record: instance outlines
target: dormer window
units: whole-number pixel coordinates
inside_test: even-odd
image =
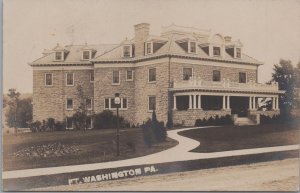
[[[219,47],[215,47],[214,45],[213,50],[213,56],[221,56],[221,48]]]
[[[63,59],[63,52],[55,52],[55,60],[58,61],[62,61]]]
[[[146,42],[146,47],[145,51],[146,51],[145,55],[153,54],[153,42]]]
[[[85,60],[89,60],[91,57],[91,51],[83,51],[82,59]]]
[[[132,46],[130,45],[126,45],[124,46],[123,47],[123,57],[127,57],[125,58],[129,57],[132,57]]]
[[[241,58],[241,48],[236,48],[236,58]]]
[[[196,42],[189,41],[188,52],[189,53],[196,53]]]

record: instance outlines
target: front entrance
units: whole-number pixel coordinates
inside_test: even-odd
[[[230,99],[230,106],[232,114],[237,114],[239,118],[240,117],[247,117],[248,113],[249,105],[249,97],[243,97],[231,96]]]

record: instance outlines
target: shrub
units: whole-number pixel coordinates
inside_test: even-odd
[[[151,119],[152,124],[151,127],[153,131],[156,141],[160,142],[165,140],[167,135],[166,130],[166,128],[164,126],[164,122],[159,122],[157,119],[155,111],[153,111],[152,114],[152,121]]]
[[[51,131],[53,131],[55,128],[55,119],[53,118],[48,118],[47,120],[46,127]]]
[[[173,128],[173,118],[171,112],[172,111],[168,111],[168,118],[167,122],[166,127],[169,129]]]
[[[203,119],[197,119],[195,122],[195,126],[204,126],[221,125],[229,125],[233,124],[233,121],[230,115],[223,116],[219,117],[218,114],[215,118],[211,117],[207,120],[205,118]]]
[[[141,127],[143,130],[143,136],[145,144],[150,148],[151,146],[152,148],[152,143],[153,137],[152,128],[151,130],[152,126],[152,122],[149,118],[146,122],[147,123],[143,123],[141,126]]]
[[[114,112],[107,110],[102,111],[104,112],[99,113],[94,116],[94,126],[96,129],[100,129],[115,128],[117,127],[117,116],[112,113]],[[122,127],[128,127],[130,126],[129,122],[124,119],[123,117],[119,116],[119,126]]]
[[[66,129],[66,125],[65,121],[61,122],[60,121],[56,121],[54,127],[56,131],[62,131]]]
[[[73,120],[74,128],[76,130],[84,129],[85,131],[86,127],[86,123],[87,115],[83,112],[78,111],[72,116]]]
[[[37,121],[30,123],[29,126],[32,132],[37,132],[41,131],[42,123],[40,121]]]

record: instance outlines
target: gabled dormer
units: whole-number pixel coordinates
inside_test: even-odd
[[[149,55],[153,54],[157,51],[167,42],[168,42],[168,39],[163,37],[155,36],[150,35],[146,40],[145,43],[145,55]]]
[[[81,60],[85,60],[87,61],[94,58],[95,55],[97,51],[94,49],[88,46],[87,44],[87,42],[83,48],[82,47]]]
[[[57,46],[53,49],[54,55],[54,56],[53,60],[56,61],[64,61],[68,52],[65,48],[61,47],[58,43]]]
[[[190,35],[185,35],[187,36],[184,36],[180,38],[178,38],[176,42],[180,45],[180,47],[184,49],[187,53],[192,54],[196,54],[197,52],[197,39],[194,37]]]
[[[227,36],[225,37],[226,51],[231,57],[239,59],[243,58],[242,57],[242,50],[243,44],[239,41],[241,40],[235,41],[231,41],[231,37]]]
[[[225,53],[225,41],[223,37],[219,34],[215,34],[204,43],[201,43],[200,47],[202,48],[202,49],[208,56],[213,57],[224,57]]]
[[[126,38],[126,39],[122,44],[121,51],[122,49],[121,57],[124,58],[132,58],[134,55],[134,48],[133,43]]]

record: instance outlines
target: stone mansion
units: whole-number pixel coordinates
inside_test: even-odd
[[[90,114],[98,113],[104,110],[110,110],[116,113],[116,106],[114,102],[114,93],[120,93],[121,100],[120,109],[120,115],[133,124],[141,123],[151,117],[151,113],[155,109],[158,120],[166,122],[169,111],[173,119],[174,124],[194,125],[196,119],[214,116],[235,115],[235,117],[251,117],[262,114],[273,116],[279,114],[278,99],[279,95],[285,91],[279,91],[277,83],[263,84],[257,82],[258,68],[263,63],[243,53],[243,44],[238,40],[234,40],[229,36],[223,36],[219,34],[213,34],[209,31],[182,27],[174,25],[163,27],[161,35],[151,35],[149,24],[141,23],[134,26],[135,36],[131,39],[126,39],[121,43],[112,45],[108,44],[92,45],[94,44],[57,46],[50,50],[44,50],[42,57],[30,63],[33,69],[33,120],[46,120],[51,117],[59,121],[66,121],[67,128],[72,129],[72,117],[79,105],[77,86],[82,85],[84,93],[86,106]],[[272,108],[264,109],[259,108],[259,101],[263,98],[269,98],[272,102]],[[89,127],[92,127],[92,120],[90,120]]]

